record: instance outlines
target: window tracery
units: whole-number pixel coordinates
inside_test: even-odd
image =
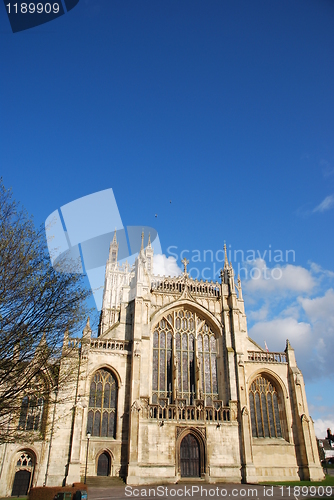
[[[249,393],[250,408],[252,431],[253,437],[263,437],[278,438],[282,437],[282,432],[279,411],[278,393],[274,385],[262,375],[261,375],[252,382]]]
[[[212,363],[212,359],[216,359],[217,354],[216,349],[216,343],[215,338],[208,326],[205,323],[201,328],[198,337],[198,346],[199,360],[201,369],[200,380],[201,391],[205,396],[208,405],[212,405],[212,400],[217,399],[218,394],[217,373],[216,362]]]
[[[153,401],[157,401],[158,398],[162,398],[171,397],[172,385],[172,330],[170,324],[163,318],[156,327],[153,336],[153,381],[152,385],[153,393]]]
[[[204,399],[206,405],[212,405],[214,400],[218,400],[217,367],[217,356],[216,341],[214,333],[204,319],[200,317],[195,313],[184,309],[174,311],[160,320],[153,330],[153,368],[152,391],[152,403],[156,404],[159,399],[167,398],[170,404],[176,399],[185,399],[187,404],[194,404],[194,399]]]
[[[94,375],[90,388],[87,427],[87,432],[90,432],[92,436],[111,437],[115,438],[116,432],[116,416],[117,394],[117,385],[115,377],[108,370],[100,369]]]
[[[25,468],[30,470],[33,466],[34,464],[32,456],[30,456],[30,454],[24,451],[25,452],[21,452],[16,465],[19,469]]]

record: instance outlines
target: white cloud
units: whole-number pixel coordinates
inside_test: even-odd
[[[272,319],[262,320],[264,306],[260,307],[258,311],[254,311],[249,315],[251,320],[257,321],[250,330],[250,337],[262,345],[264,340],[267,340],[268,348],[272,351],[280,351],[284,350],[286,338],[290,340],[291,345],[295,348],[298,365],[302,370],[306,379],[315,379],[324,375],[329,376],[334,374],[333,351],[332,347],[334,343],[334,290],[331,288],[326,291],[324,295],[312,298],[300,296],[292,303],[280,311],[276,309],[276,314]],[[271,316],[269,310],[267,318]]]
[[[307,315],[313,323],[324,322],[329,326],[330,326],[334,329],[334,289],[328,289],[323,297],[309,298],[299,298],[299,301],[305,311]]]
[[[257,268],[262,269],[262,273],[258,280],[249,280],[244,284],[245,296],[245,301],[253,310],[247,314],[250,323],[255,322],[249,331],[249,336],[259,344],[263,346],[265,340],[270,351],[284,351],[287,338],[295,350],[297,365],[302,371],[307,385],[311,383],[319,386],[319,394],[324,386],[322,380],[331,381],[334,375],[334,359],[333,355],[334,335],[334,301],[333,272],[324,269],[316,263],[310,263],[310,270],[298,266],[288,265],[280,267],[283,276],[277,281],[271,275],[271,271],[263,261],[256,261]],[[334,430],[333,408],[321,405],[319,401],[314,398],[314,405],[310,405],[311,414],[315,416],[315,429],[318,437],[325,437],[327,428]],[[325,394],[331,394],[332,386],[329,381],[329,388]],[[251,299],[250,303],[247,294]]]
[[[313,262],[310,262],[310,268],[313,273],[316,274],[330,278],[333,278],[334,276],[334,272],[329,270],[324,269],[319,265]]]
[[[320,160],[320,165],[322,169],[323,176],[326,178],[327,178],[333,175],[334,173],[334,169],[328,161],[324,159]]]
[[[296,212],[295,212],[297,216],[306,217],[310,217],[312,214],[317,213],[322,213],[329,210],[334,207],[334,195],[330,195],[326,197],[325,197],[322,202],[318,205],[316,207],[312,208],[312,204],[310,203],[309,202],[298,208],[297,208]],[[334,172],[334,168],[332,172],[331,170],[329,174],[330,176]]]
[[[333,432],[334,426],[334,418],[327,419],[323,419],[319,418],[314,420],[314,426],[316,437],[320,439],[324,439],[327,435],[327,429],[330,428]]]
[[[250,320],[257,321],[261,321],[266,319],[268,315],[269,310],[268,305],[265,305],[260,308],[260,309],[255,311],[251,311],[248,313],[248,317]]]
[[[317,206],[313,209],[313,212],[324,212],[334,207],[334,195],[329,195]]]
[[[249,270],[248,275],[249,279],[245,282],[244,287],[246,291],[268,292],[272,293],[295,292],[299,293],[304,292],[310,292],[316,284],[316,282],[310,271],[302,267],[289,264],[282,266],[277,266],[272,268],[268,268],[265,261],[261,259],[257,259],[256,261],[252,262],[252,266]]]
[[[154,275],[159,276],[157,275],[164,276],[169,276],[173,277],[176,276],[181,275],[182,272],[178,265],[176,259],[170,255],[168,258],[163,254],[156,254],[153,258],[153,271]]]
[[[313,349],[316,353],[320,369],[327,375],[334,374],[333,352],[334,336],[334,290],[329,288],[323,296],[310,299],[308,298],[299,298],[299,301],[312,325],[313,335]]]
[[[293,347],[298,347],[298,352],[304,351],[303,354],[309,354],[310,346],[312,342],[312,332],[310,324],[303,322],[298,322],[295,318],[289,317],[287,318],[278,318],[268,321],[258,322],[250,329],[250,337],[261,345],[266,340],[269,350],[281,352],[285,349],[286,343],[286,339],[288,339]]]
[[[280,313],[280,317],[287,318],[285,317],[290,317],[296,319],[297,321],[300,315],[300,306],[298,307],[297,305],[293,304],[289,306]]]

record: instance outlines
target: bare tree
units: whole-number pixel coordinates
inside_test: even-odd
[[[52,267],[47,248],[44,228],[35,229],[33,221],[13,198],[11,191],[6,190],[0,178],[0,443],[18,440],[22,437],[27,440],[27,429],[35,432],[40,429],[41,407],[48,399],[49,394],[66,381],[59,379],[59,369],[64,332],[70,335],[79,330],[89,314],[87,300],[91,293],[84,285],[83,275],[75,272],[75,262],[65,261],[61,263],[61,273]],[[71,356],[70,350],[66,349],[66,355]]]

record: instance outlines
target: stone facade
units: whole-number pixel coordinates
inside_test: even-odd
[[[0,496],[11,495],[17,474],[25,476],[30,485],[57,485],[68,484],[99,475],[123,476],[128,484],[175,483],[183,477],[202,478],[209,482],[255,482],[273,480],[323,479],[323,473],[319,460],[312,420],[308,412],[303,376],[297,366],[293,349],[288,341],[284,353],[266,352],[248,337],[240,278],[235,282],[233,270],[226,257],[220,282],[202,282],[188,277],[186,260],[183,274],[175,278],[153,276],[153,252],[150,242],[142,247],[134,266],[120,266],[117,260],[118,244],[114,235],[106,268],[104,295],[98,337],[92,338],[88,320],[81,339],[71,339],[65,333],[61,371],[72,366],[72,379],[56,394],[50,394],[50,400],[44,408],[42,440],[36,439],[33,443],[5,444],[0,447]]]

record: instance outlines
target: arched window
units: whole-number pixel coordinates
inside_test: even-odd
[[[43,414],[44,402],[43,398],[38,398],[34,396],[26,396],[22,399],[21,408],[19,422],[18,427],[20,430],[31,431],[29,430],[38,431],[41,429],[42,418]]]
[[[249,393],[252,433],[253,437],[265,437],[278,438],[282,437],[281,423],[280,421],[278,401],[278,394],[276,388],[271,382],[261,375],[259,376],[252,382]]]
[[[217,355],[215,335],[206,321],[194,312],[181,309],[172,312],[160,320],[153,330],[153,364],[152,401],[155,405],[160,398],[168,398],[171,403],[173,399],[185,399],[188,404],[193,404],[195,399],[204,399],[206,405],[212,405],[214,400],[218,400],[217,367]]]
[[[94,374],[90,389],[87,428],[87,432],[90,432],[92,436],[111,437],[115,438],[116,434],[116,416],[117,394],[117,385],[116,380],[112,373],[104,369],[100,369]]]

